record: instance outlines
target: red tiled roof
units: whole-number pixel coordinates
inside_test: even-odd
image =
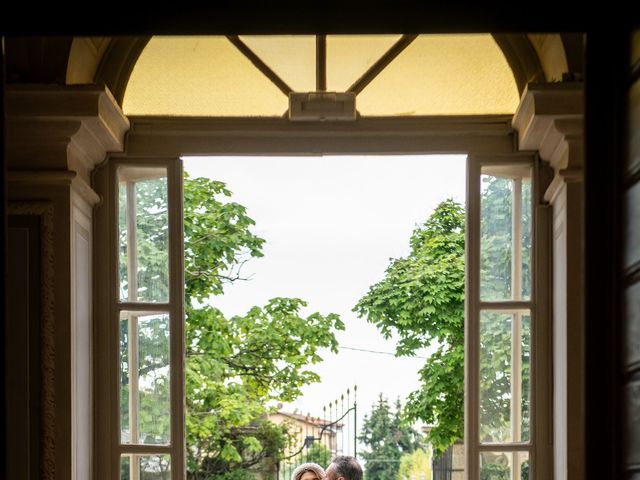
[[[291,418],[292,418],[301,422],[316,426],[324,426],[332,423],[331,421],[315,417],[294,413],[279,411],[275,413]],[[332,425],[336,428],[341,428],[345,425],[341,423],[336,423],[338,424]]]

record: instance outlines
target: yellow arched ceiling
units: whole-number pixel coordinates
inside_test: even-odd
[[[364,88],[356,97],[356,107],[362,116],[512,114],[520,98],[514,76],[501,50],[490,34],[461,35],[420,35]],[[225,36],[177,37],[157,36],[149,41],[134,68],[124,96],[123,109],[127,115],[199,116],[282,116],[288,108],[288,97],[259,70]],[[240,36],[241,40],[294,91],[315,91],[315,40],[314,36]],[[329,35],[326,42],[327,86],[328,91],[345,91],[399,39],[400,35]]]

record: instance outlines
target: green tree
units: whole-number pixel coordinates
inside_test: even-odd
[[[336,353],[338,347],[333,331],[345,328],[337,315],[316,313],[302,315],[301,310],[308,305],[302,300],[294,298],[274,298],[261,307],[252,307],[245,315],[228,318],[214,306],[215,296],[223,293],[225,284],[242,279],[241,268],[248,259],[261,256],[264,240],[252,233],[253,220],[248,217],[244,207],[233,202],[221,201],[218,197],[230,197],[231,193],[223,183],[201,178],[187,178],[184,183],[185,270],[187,363],[186,368],[188,466],[192,479],[209,478],[234,470],[254,467],[267,458],[276,459],[284,451],[288,438],[286,430],[265,420],[268,400],[290,401],[299,396],[301,386],[320,380],[307,366],[320,362],[319,349],[328,348]]]
[[[320,443],[313,443],[307,450],[303,452],[302,457],[305,462],[311,462],[316,463],[322,466],[328,466],[331,460],[332,456],[331,450],[327,446]]]
[[[187,471],[190,479],[241,480],[267,461],[276,462],[291,439],[285,427],[275,425],[266,419],[269,400],[291,401],[299,395],[302,386],[320,379],[309,367],[322,360],[318,353],[324,347],[336,353],[337,347],[334,331],[345,327],[336,314],[303,313],[307,303],[298,298],[273,298],[264,305],[252,307],[246,314],[227,318],[215,305],[215,296],[222,294],[229,283],[243,280],[242,267],[249,259],[262,256],[263,239],[251,232],[255,222],[247,215],[245,207],[229,200],[231,193],[223,183],[202,178],[184,177],[186,397]],[[166,178],[141,181],[135,183],[138,298],[146,300],[168,299],[168,254]],[[138,332],[139,352],[145,352],[138,369],[151,380],[140,386],[140,431],[153,433],[146,442],[159,443],[169,435],[167,403],[169,388],[167,373],[169,328],[166,317],[154,316]],[[127,299],[129,284],[127,258],[127,188],[123,184],[120,189],[120,258],[121,296]],[[128,395],[127,320],[121,321],[121,404],[123,411],[123,424],[128,424]]]
[[[365,463],[366,476],[367,480],[385,480],[397,478],[402,456],[415,451],[420,445],[420,435],[414,430],[401,421],[402,406],[399,399],[395,405],[395,413],[391,408],[387,400],[380,395],[378,402],[374,405],[370,414],[365,416],[359,439],[367,448],[361,455]]]
[[[414,480],[431,480],[431,457],[428,451],[421,448],[416,450],[412,453],[403,455],[400,460],[400,467],[398,473],[397,480],[409,480],[413,477]]]
[[[408,257],[392,260],[386,271],[385,278],[371,287],[366,295],[359,300],[353,311],[375,325],[387,339],[396,331],[399,337],[396,354],[401,355],[412,355],[420,348],[435,345],[436,349],[420,370],[421,389],[411,394],[405,407],[406,418],[422,420],[434,426],[428,438],[436,451],[441,452],[463,435],[464,361],[464,209],[452,200],[446,200],[439,205],[424,225],[414,230],[410,240],[411,251]]]
[[[419,348],[431,347],[433,351],[419,372],[422,388],[410,394],[404,413],[407,421],[421,420],[434,426],[428,437],[436,454],[442,453],[456,441],[463,438],[464,426],[463,406],[464,392],[464,209],[451,198],[439,204],[427,221],[415,229],[410,240],[410,253],[406,258],[392,259],[382,280],[370,287],[368,292],[354,307],[355,312],[377,326],[386,339],[396,332],[399,338],[396,355],[414,355]],[[512,319],[510,315],[487,313],[481,316],[480,396],[481,400],[481,435],[501,441],[508,440],[510,409],[511,361],[510,339]],[[512,215],[511,208],[512,182],[502,178],[484,175],[481,197],[481,294],[483,299],[491,300],[511,298],[511,237]],[[522,346],[523,381],[522,424],[523,440],[528,438],[530,336],[528,332],[530,321],[528,315],[522,318],[523,329]],[[523,249],[530,249],[530,209],[523,208]],[[528,297],[530,289],[529,270],[530,260],[528,255],[523,255],[523,298]],[[523,185],[523,205],[528,205],[531,198],[530,183]]]

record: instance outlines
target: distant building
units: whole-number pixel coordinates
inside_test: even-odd
[[[287,456],[293,455],[302,451],[306,440],[308,448],[313,443],[325,446],[333,456],[339,453],[337,439],[338,435],[342,430],[344,424],[338,423],[331,426],[331,421],[297,413],[292,413],[279,411],[268,415],[268,419],[275,424],[279,425],[284,423],[289,425],[289,429],[295,440],[287,451]]]

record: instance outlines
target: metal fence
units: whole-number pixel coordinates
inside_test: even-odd
[[[442,454],[436,458],[433,459],[432,464],[433,480],[452,480],[453,464],[453,446],[451,446]]]
[[[357,385],[352,389],[348,389],[338,398],[326,404],[323,408],[321,416],[302,415],[297,413],[280,412],[284,416],[289,418],[289,432],[292,439],[291,446],[282,460],[278,463],[277,480],[290,480],[292,473],[299,464],[310,462],[316,463],[326,468],[335,455],[349,455],[357,457]]]

